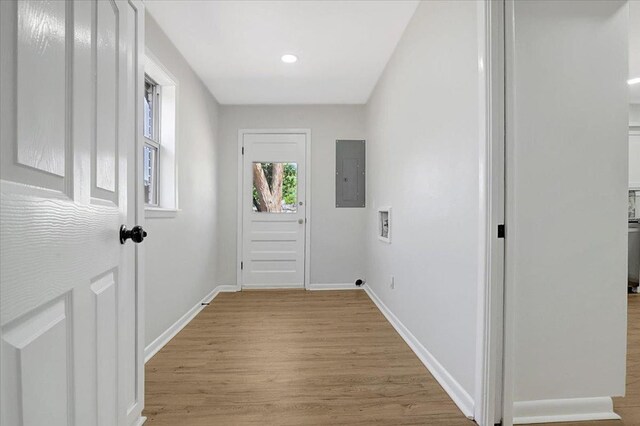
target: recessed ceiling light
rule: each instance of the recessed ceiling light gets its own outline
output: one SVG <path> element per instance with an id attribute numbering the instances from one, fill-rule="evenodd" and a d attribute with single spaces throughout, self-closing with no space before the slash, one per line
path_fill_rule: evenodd
<path id="1" fill-rule="evenodd" d="M 287 63 L 293 63 L 297 62 L 298 58 L 296 55 L 290 54 L 284 54 L 281 58 L 282 62 Z"/>
<path id="2" fill-rule="evenodd" d="M 640 83 L 640 78 L 632 78 L 634 79 L 630 79 L 626 82 L 628 82 L 628 85 L 632 85 Z"/>

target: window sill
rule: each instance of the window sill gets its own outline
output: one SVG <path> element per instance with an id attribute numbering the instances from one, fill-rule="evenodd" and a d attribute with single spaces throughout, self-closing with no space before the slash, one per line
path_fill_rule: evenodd
<path id="1" fill-rule="evenodd" d="M 156 207 L 145 207 L 145 218 L 175 218 L 180 209 L 176 209 Z"/>

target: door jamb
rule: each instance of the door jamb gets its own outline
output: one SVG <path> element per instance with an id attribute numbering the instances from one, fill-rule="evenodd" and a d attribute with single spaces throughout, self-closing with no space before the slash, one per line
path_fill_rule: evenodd
<path id="1" fill-rule="evenodd" d="M 505 279 L 503 310 L 504 319 L 503 360 L 503 425 L 508 426 L 513 425 L 514 383 L 514 372 L 515 316 L 514 308 L 513 263 L 509 261 L 513 255 L 513 243 L 517 237 L 516 230 L 512 229 L 509 236 L 511 243 L 507 243 L 505 247 L 505 267 L 504 271 Z M 505 181 L 507 185 L 513 179 L 513 168 L 507 166 L 513 163 L 514 129 L 506 123 L 514 123 L 515 85 L 514 81 L 515 41 L 515 0 L 504 0 L 504 70 L 505 76 L 504 83 L 505 97 Z M 505 203 L 505 212 L 506 220 L 516 215 L 514 202 Z M 510 192 L 505 192 L 505 197 L 509 196 Z"/>
<path id="2" fill-rule="evenodd" d="M 242 288 L 243 278 L 241 264 L 243 257 L 243 178 L 243 168 L 244 164 L 243 159 L 243 151 L 244 145 L 243 140 L 245 134 L 305 134 L 305 201 L 305 233 L 304 256 L 304 289 L 308 291 L 310 283 L 310 255 L 311 251 L 310 238 L 311 208 L 311 129 L 290 128 L 282 129 L 254 129 L 246 128 L 238 130 L 237 165 L 238 174 L 237 177 L 237 210 L 236 214 L 237 224 L 236 290 L 241 292 Z"/>
<path id="3" fill-rule="evenodd" d="M 134 108 L 135 137 L 134 142 L 135 152 L 133 156 L 135 181 L 135 224 L 145 227 L 145 219 L 142 156 L 144 143 L 142 118 L 143 114 L 142 89 L 144 85 L 144 63 L 143 59 L 145 42 L 145 3 L 141 0 L 127 0 L 137 11 L 135 27 L 137 31 L 135 38 L 135 56 L 137 63 L 137 73 L 134 86 L 135 94 L 134 99 L 135 103 Z M 141 415 L 145 405 L 145 283 L 145 249 L 144 244 L 135 244 L 135 257 L 134 261 L 135 269 L 136 303 L 136 358 L 135 362 L 136 372 L 136 399 L 140 408 L 140 419 L 138 424 L 142 424 L 147 418 Z"/>
<path id="4" fill-rule="evenodd" d="M 503 402 L 504 393 L 503 384 L 504 296 L 505 239 L 498 237 L 498 225 L 505 224 L 505 77 L 504 71 L 505 49 L 504 39 L 505 31 L 505 1 L 484 0 L 478 3 L 479 81 L 480 198 L 480 223 L 479 248 L 480 252 L 477 329 L 476 374 L 474 417 L 480 426 L 491 426 L 501 421 L 504 409 Z"/>

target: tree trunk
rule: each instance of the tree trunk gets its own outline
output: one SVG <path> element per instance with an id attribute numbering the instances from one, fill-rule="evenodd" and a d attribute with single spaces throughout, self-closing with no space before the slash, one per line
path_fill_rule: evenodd
<path id="1" fill-rule="evenodd" d="M 284 171 L 284 163 L 272 163 L 271 183 L 270 187 L 261 163 L 253 163 L 253 178 L 254 186 L 258 195 L 257 208 L 258 212 L 282 212 L 282 202 Z"/>
<path id="2" fill-rule="evenodd" d="M 253 163 L 253 180 L 254 186 L 258 195 L 258 204 L 257 208 L 259 212 L 265 212 L 269 211 L 271 199 L 272 198 L 268 183 L 262 167 L 261 163 Z"/>
<path id="3" fill-rule="evenodd" d="M 284 163 L 273 163 L 272 168 L 272 174 L 271 191 L 273 206 L 274 208 L 273 212 L 281 212 L 282 210 L 283 181 L 284 177 Z"/>

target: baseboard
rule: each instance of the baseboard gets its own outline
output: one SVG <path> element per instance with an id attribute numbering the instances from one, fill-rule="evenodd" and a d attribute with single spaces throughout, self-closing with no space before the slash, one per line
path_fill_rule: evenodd
<path id="1" fill-rule="evenodd" d="M 146 422 L 147 418 L 148 417 L 142 416 L 140 416 L 138 420 L 131 425 L 134 426 L 141 426 Z"/>
<path id="2" fill-rule="evenodd" d="M 474 402 L 472 398 L 464 389 L 438 361 L 417 339 L 389 309 L 368 285 L 364 285 L 364 290 L 395 329 L 448 394 L 454 402 L 467 418 L 473 419 L 474 413 Z"/>
<path id="3" fill-rule="evenodd" d="M 613 411 L 613 403 L 611 397 L 598 397 L 594 398 L 559 399 L 551 400 L 525 401 L 514 402 L 513 411 L 513 424 L 527 424 L 560 422 L 590 421 L 605 420 L 619 420 L 620 416 Z"/>
<path id="4" fill-rule="evenodd" d="M 218 292 L 236 292 L 240 290 L 240 289 L 237 285 L 233 284 L 235 285 L 220 285 L 216 288 L 220 291 Z"/>
<path id="5" fill-rule="evenodd" d="M 261 284 L 242 284 L 242 290 L 259 290 L 292 289 L 304 289 L 304 285 L 295 283 L 293 284 L 283 284 L 273 285 L 267 284 L 269 285 Z"/>
<path id="6" fill-rule="evenodd" d="M 205 307 L 204 303 L 208 303 L 216 297 L 221 292 L 233 292 L 237 291 L 237 287 L 234 285 L 220 285 L 215 288 L 172 325 L 145 348 L 145 363 L 147 362 L 174 337 Z"/>
<path id="7" fill-rule="evenodd" d="M 320 290 L 361 290 L 364 288 L 361 286 L 357 286 L 353 283 L 328 283 L 326 284 L 317 283 L 311 284 L 306 288 L 313 291 Z"/>

